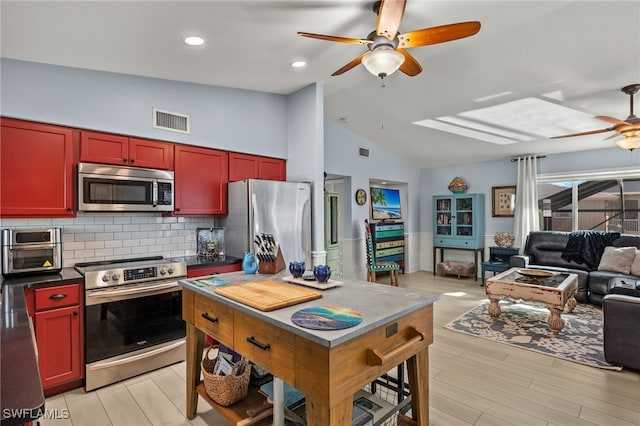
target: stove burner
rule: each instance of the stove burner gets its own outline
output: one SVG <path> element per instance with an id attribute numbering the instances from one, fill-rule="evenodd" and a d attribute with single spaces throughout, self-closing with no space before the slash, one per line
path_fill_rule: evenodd
<path id="1" fill-rule="evenodd" d="M 74 265 L 76 268 L 80 268 L 96 266 L 111 265 L 125 263 L 140 262 L 145 261 L 158 260 L 162 260 L 164 256 L 150 256 L 148 257 L 132 258 L 126 259 L 108 260 L 88 262 L 81 262 Z"/>

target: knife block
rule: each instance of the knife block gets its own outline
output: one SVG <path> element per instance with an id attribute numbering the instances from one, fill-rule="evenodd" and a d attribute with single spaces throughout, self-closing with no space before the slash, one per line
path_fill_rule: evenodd
<path id="1" fill-rule="evenodd" d="M 279 272 L 285 268 L 285 263 L 280 247 L 278 247 L 275 259 L 275 261 L 259 261 L 258 268 L 259 273 L 264 274 L 275 274 Z"/>

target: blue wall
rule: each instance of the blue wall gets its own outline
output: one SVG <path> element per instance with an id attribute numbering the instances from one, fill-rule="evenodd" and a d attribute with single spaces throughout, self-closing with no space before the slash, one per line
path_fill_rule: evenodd
<path id="1" fill-rule="evenodd" d="M 0 62 L 1 82 L 1 114 L 5 116 L 149 138 L 282 158 L 288 158 L 287 135 L 288 127 L 287 96 L 113 73 L 57 66 L 2 58 Z M 186 135 L 152 128 L 152 111 L 154 107 L 173 112 L 188 114 L 191 118 L 191 135 Z"/>

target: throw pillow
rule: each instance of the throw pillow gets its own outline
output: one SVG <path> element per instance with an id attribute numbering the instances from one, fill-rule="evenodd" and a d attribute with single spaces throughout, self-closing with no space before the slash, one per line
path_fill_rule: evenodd
<path id="1" fill-rule="evenodd" d="M 634 260 L 631 266 L 630 273 L 632 275 L 636 276 L 640 276 L 640 250 L 637 249 L 636 252 Z"/>
<path id="2" fill-rule="evenodd" d="M 608 246 L 605 248 L 598 267 L 599 271 L 617 272 L 625 274 L 630 274 L 631 266 L 634 261 L 636 253 L 636 247 L 618 247 Z"/>

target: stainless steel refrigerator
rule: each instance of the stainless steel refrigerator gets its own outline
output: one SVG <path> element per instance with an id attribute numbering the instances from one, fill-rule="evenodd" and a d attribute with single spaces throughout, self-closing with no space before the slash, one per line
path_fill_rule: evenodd
<path id="1" fill-rule="evenodd" d="M 256 235 L 271 234 L 281 249 L 286 265 L 293 261 L 305 261 L 307 270 L 312 269 L 311 250 L 311 184 L 305 183 L 259 180 L 251 179 L 228 183 L 228 215 L 219 222 L 225 229 L 225 252 L 230 256 L 243 257 L 246 251 L 256 252 L 257 248 L 254 241 Z"/>

